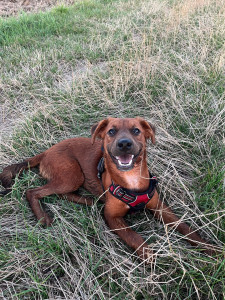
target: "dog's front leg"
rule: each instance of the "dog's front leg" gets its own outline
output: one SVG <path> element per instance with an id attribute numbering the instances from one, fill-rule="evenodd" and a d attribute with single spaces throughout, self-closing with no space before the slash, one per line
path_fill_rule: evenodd
<path id="1" fill-rule="evenodd" d="M 127 212 L 130 209 L 120 201 L 122 203 L 118 203 L 118 207 L 117 205 L 113 205 L 111 201 L 107 201 L 105 206 L 104 213 L 105 218 L 107 223 L 111 230 L 112 230 L 129 246 L 134 249 L 140 258 L 144 260 L 151 261 L 153 255 L 153 251 L 150 249 L 148 245 L 141 236 L 130 228 L 126 223 L 123 218 L 123 217 Z"/>
<path id="2" fill-rule="evenodd" d="M 214 246 L 211 245 L 201 238 L 197 232 L 193 230 L 185 223 L 180 220 L 172 211 L 169 207 L 160 200 L 157 192 L 156 191 L 153 197 L 147 205 L 147 208 L 150 209 L 156 218 L 163 221 L 165 225 L 166 224 L 171 227 L 173 227 L 182 234 L 183 234 L 185 239 L 192 245 L 195 246 L 199 246 L 204 249 L 204 252 L 210 255 L 212 255 L 216 253 Z"/>

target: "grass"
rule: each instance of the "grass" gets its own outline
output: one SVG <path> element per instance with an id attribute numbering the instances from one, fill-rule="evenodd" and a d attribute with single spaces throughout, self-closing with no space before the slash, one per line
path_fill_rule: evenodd
<path id="1" fill-rule="evenodd" d="M 0 18 L 0 70 L 1 136 L 0 143 L 1 167 L 41 152 L 62 139 L 77 136 L 90 136 L 90 128 L 93 123 L 107 116 L 129 117 L 142 116 L 157 126 L 157 146 L 148 146 L 149 169 L 159 178 L 159 189 L 161 198 L 169 203 L 173 210 L 194 228 L 198 229 L 203 237 L 224 250 L 225 233 L 224 210 L 224 125 L 225 121 L 224 94 L 225 79 L 224 68 L 224 7 L 222 0 L 208 1 L 144 1 L 125 0 L 111 1 L 76 1 L 73 6 L 58 6 L 47 12 L 32 14 L 21 13 L 18 17 Z M 40 185 L 44 182 L 37 173 L 30 171 L 16 181 L 11 194 L 0 199 L 0 296 L 4 299 L 202 299 L 223 299 L 225 295 L 225 272 L 223 255 L 213 258 L 205 256 L 182 240 L 178 233 L 155 221 L 148 212 L 126 217 L 126 221 L 150 243 L 158 254 L 155 264 L 146 266 L 139 261 L 134 253 L 122 243 L 120 239 L 109 230 L 103 219 L 103 207 L 98 200 L 92 208 L 72 204 L 53 196 L 48 197 L 42 202 L 45 207 L 56 219 L 52 228 L 44 229 L 37 223 L 25 200 L 25 192 L 27 188 Z"/>

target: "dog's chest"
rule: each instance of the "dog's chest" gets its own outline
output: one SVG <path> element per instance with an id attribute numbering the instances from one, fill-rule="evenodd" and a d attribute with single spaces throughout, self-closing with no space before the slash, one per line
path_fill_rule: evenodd
<path id="1" fill-rule="evenodd" d="M 124 182 L 125 180 L 126 188 L 134 190 L 132 189 L 139 189 L 141 185 L 141 177 L 136 174 L 127 174 L 125 173 L 123 177 Z"/>

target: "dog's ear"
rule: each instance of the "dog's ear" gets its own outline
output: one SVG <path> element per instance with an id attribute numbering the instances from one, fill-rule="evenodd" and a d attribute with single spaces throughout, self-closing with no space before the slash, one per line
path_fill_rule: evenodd
<path id="1" fill-rule="evenodd" d="M 92 138 L 91 141 L 93 145 L 94 143 L 96 138 L 103 138 L 103 135 L 102 134 L 104 130 L 108 123 L 108 119 L 104 119 L 106 120 L 103 120 L 97 123 L 92 126 L 91 131 Z"/>
<path id="2" fill-rule="evenodd" d="M 146 139 L 152 138 L 151 139 L 152 143 L 155 144 L 155 126 L 141 118 L 138 118 L 139 121 L 141 125 L 145 131 L 145 135 Z"/>

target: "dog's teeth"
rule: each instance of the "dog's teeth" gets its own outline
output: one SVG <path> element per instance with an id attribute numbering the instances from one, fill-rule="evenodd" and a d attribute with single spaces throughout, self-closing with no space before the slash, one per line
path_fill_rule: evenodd
<path id="1" fill-rule="evenodd" d="M 133 163 L 132 162 L 134 155 L 131 155 L 131 158 L 129 162 L 127 163 L 122 163 L 120 159 L 121 158 L 117 156 L 114 158 L 116 158 L 120 166 L 129 166 Z"/>

